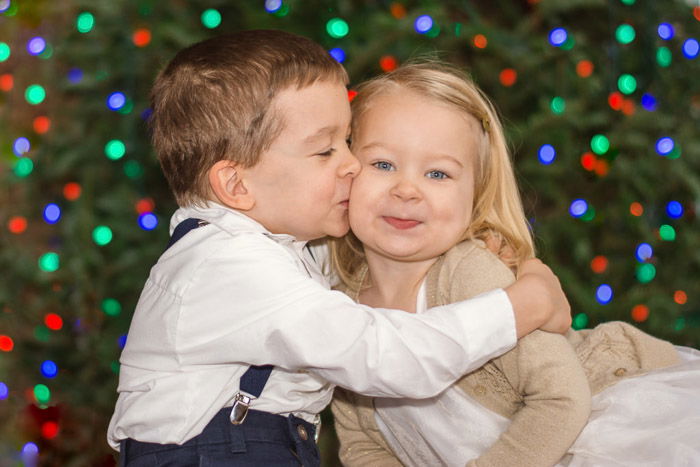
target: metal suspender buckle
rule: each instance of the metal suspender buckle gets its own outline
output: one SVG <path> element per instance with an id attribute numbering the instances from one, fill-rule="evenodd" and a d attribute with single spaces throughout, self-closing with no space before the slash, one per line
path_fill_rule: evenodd
<path id="1" fill-rule="evenodd" d="M 234 402 L 230 416 L 230 420 L 233 425 L 239 425 L 243 423 L 247 415 L 248 410 L 251 402 L 254 397 L 246 395 L 240 392 L 235 395 Z"/>

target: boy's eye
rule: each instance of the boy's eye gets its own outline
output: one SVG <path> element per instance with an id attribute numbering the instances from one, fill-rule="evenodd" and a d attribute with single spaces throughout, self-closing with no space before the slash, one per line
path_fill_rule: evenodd
<path id="1" fill-rule="evenodd" d="M 317 153 L 317 155 L 325 157 L 331 156 L 336 150 L 335 148 L 331 148 L 326 151 L 319 153 Z"/>
<path id="2" fill-rule="evenodd" d="M 377 168 L 377 169 L 386 171 L 390 171 L 394 170 L 394 168 L 392 164 L 386 161 L 379 161 L 374 163 L 371 165 Z"/>
<path id="3" fill-rule="evenodd" d="M 444 172 L 437 170 L 433 170 L 429 172 L 425 175 L 429 178 L 438 179 L 444 179 L 448 178 L 448 175 Z"/>

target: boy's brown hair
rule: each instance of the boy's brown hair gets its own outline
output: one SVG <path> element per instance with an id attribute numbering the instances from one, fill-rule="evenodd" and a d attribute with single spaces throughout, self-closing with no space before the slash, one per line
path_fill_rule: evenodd
<path id="1" fill-rule="evenodd" d="M 346 71 L 326 50 L 310 39 L 286 32 L 273 30 L 248 30 L 208 39 L 181 50 L 157 76 L 151 94 L 152 111 L 150 122 L 153 143 L 164 174 L 180 206 L 199 204 L 210 197 L 207 175 L 210 168 L 219 160 L 232 160 L 250 168 L 257 163 L 262 152 L 266 150 L 283 128 L 284 123 L 271 107 L 274 97 L 281 91 L 291 86 L 301 89 L 318 81 L 336 81 L 346 85 L 348 80 Z"/>

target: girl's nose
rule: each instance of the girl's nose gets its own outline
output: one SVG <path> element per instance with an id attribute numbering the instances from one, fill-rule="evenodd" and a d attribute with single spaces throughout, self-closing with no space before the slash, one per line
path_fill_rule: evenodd
<path id="1" fill-rule="evenodd" d="M 418 199 L 421 197 L 420 191 L 416 185 L 413 181 L 403 177 L 402 177 L 395 181 L 397 182 L 390 188 L 390 194 L 403 200 L 408 201 Z"/>

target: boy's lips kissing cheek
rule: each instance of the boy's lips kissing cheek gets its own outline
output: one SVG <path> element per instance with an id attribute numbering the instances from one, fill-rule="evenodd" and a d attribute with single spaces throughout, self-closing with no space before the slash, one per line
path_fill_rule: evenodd
<path id="1" fill-rule="evenodd" d="M 421 223 L 420 221 L 412 219 L 407 219 L 390 216 L 382 216 L 383 220 L 393 227 L 400 230 L 406 230 L 415 227 Z"/>

